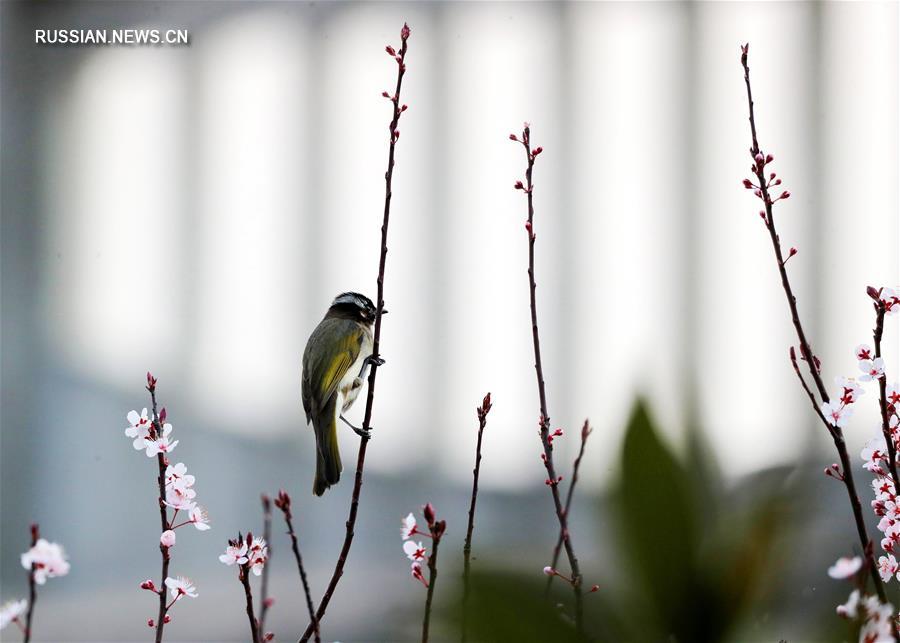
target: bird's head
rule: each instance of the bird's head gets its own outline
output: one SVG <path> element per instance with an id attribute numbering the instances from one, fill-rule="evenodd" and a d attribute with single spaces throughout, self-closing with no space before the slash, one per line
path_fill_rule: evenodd
<path id="1" fill-rule="evenodd" d="M 348 318 L 362 323 L 371 325 L 375 321 L 376 315 L 376 308 L 372 301 L 364 295 L 354 292 L 345 292 L 338 295 L 332 303 L 329 309 L 329 315 L 339 316 L 344 318 Z M 383 313 L 388 312 L 384 309 Z"/>

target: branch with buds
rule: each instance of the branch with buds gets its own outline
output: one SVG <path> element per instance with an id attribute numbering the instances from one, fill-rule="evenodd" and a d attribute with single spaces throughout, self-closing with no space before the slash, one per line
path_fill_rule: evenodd
<path id="1" fill-rule="evenodd" d="M 765 173 L 774 159 L 773 154 L 763 153 L 758 140 L 748 61 L 749 44 L 741 47 L 741 59 L 748 103 L 751 135 L 750 155 L 752 159 L 751 171 L 757 180 L 744 179 L 744 187 L 754 191 L 754 195 L 762 201 L 764 209 L 759 212 L 769 235 L 782 285 L 799 345 L 799 359 L 794 347 L 790 347 L 790 359 L 795 372 L 817 415 L 831 436 L 840 459 L 840 466 L 836 463 L 825 470 L 825 474 L 842 482 L 847 490 L 859 541 L 866 558 L 868 568 L 880 602 L 886 604 L 887 600 L 882 580 L 874 559 L 872 542 L 868 534 L 859 499 L 852 474 L 852 469 L 842 429 L 849 414 L 849 406 L 855 399 L 853 384 L 839 399 L 831 400 L 821 377 L 821 362 L 814 354 L 800 319 L 796 300 L 785 265 L 788 259 L 797 252 L 793 247 L 785 258 L 774 217 L 775 204 L 790 197 L 790 192 L 784 191 L 777 197 L 773 198 L 771 190 L 782 183 L 774 172 Z M 805 362 L 812 385 L 808 384 L 799 365 L 799 361 Z"/>
<path id="2" fill-rule="evenodd" d="M 573 465 L 572 478 L 568 490 L 564 508 L 565 515 L 570 518 L 570 510 L 574 494 L 575 487 L 577 483 L 580 466 L 584 455 L 588 437 L 592 433 L 593 429 L 589 426 L 589 421 L 585 419 L 581 432 L 581 439 L 579 451 Z M 551 567 L 555 569 L 560 555 L 564 539 L 564 535 L 561 531 L 554 549 L 552 558 Z M 559 574 L 548 575 L 546 589 L 548 593 L 554 579 L 553 578 Z"/>
<path id="3" fill-rule="evenodd" d="M 476 408 L 476 413 L 479 423 L 477 435 L 475 465 L 473 471 L 473 483 L 468 518 L 468 523 L 464 547 L 463 602 L 462 642 L 465 643 L 467 626 L 467 608 L 470 585 L 470 563 L 475 511 L 478 492 L 478 485 L 482 455 L 481 454 L 483 432 L 486 426 L 487 416 L 492 407 L 491 396 L 489 391 L 483 399 L 481 406 Z"/>
<path id="4" fill-rule="evenodd" d="M 578 631 L 583 633 L 583 619 L 582 576 L 569 532 L 567 515 L 561 501 L 558 487 L 563 477 L 556 474 L 553 458 L 553 439 L 562 436 L 562 429 L 557 429 L 551 436 L 550 423 L 543 372 L 537 317 L 535 266 L 535 248 L 536 234 L 534 230 L 533 171 L 535 160 L 543 151 L 542 147 L 531 148 L 530 125 L 525 123 L 520 136 L 509 134 L 510 140 L 521 144 L 526 155 L 527 164 L 524 183 L 518 180 L 513 187 L 525 193 L 527 200 L 527 217 L 525 226 L 528 237 L 529 262 L 528 267 L 532 334 L 536 375 L 540 405 L 539 434 L 543 447 L 542 459 L 547 473 L 545 482 L 550 489 L 564 546 L 572 574 L 575 608 L 575 624 Z"/>
<path id="5" fill-rule="evenodd" d="M 156 627 L 155 642 L 160 643 L 163 639 L 163 626 L 171 621 L 169 610 L 182 596 L 197 597 L 193 583 L 184 577 L 169 577 L 170 550 L 176 543 L 176 530 L 191 524 L 201 532 L 210 528 L 206 511 L 195 502 L 196 492 L 193 488 L 195 477 L 188 474 L 184 463 L 171 464 L 167 456 L 179 445 L 179 440 L 172 440 L 170 436 L 173 430 L 165 408 L 158 410 L 157 396 L 157 379 L 149 371 L 146 376 L 146 387 L 151 399 L 151 414 L 149 418 L 145 407 L 139 415 L 134 409 L 127 414 L 129 425 L 125 430 L 125 435 L 133 440 L 134 450 L 144 450 L 148 458 L 156 457 L 158 472 L 157 478 L 160 527 L 159 546 L 162 560 L 161 583 L 157 586 L 150 580 L 145 581 L 139 586 L 158 595 L 159 606 L 157 618 L 146 621 L 149 627 Z M 166 587 L 171 590 L 172 600 L 167 602 Z M 182 520 L 178 521 L 179 511 L 184 513 Z M 168 509 L 174 510 L 170 517 Z"/>
<path id="6" fill-rule="evenodd" d="M 305 569 L 303 563 L 297 536 L 295 532 L 292 520 L 291 499 L 288 493 L 283 489 L 278 492 L 274 505 L 282 511 L 288 530 L 288 534 L 291 540 L 292 549 L 298 569 L 305 597 L 309 617 L 314 629 L 314 636 L 316 643 L 320 643 L 320 633 L 319 626 Z"/>
<path id="7" fill-rule="evenodd" d="M 397 78 L 394 93 L 386 95 L 392 104 L 392 116 L 389 126 L 389 150 L 387 168 L 385 175 L 385 192 L 380 255 L 377 282 L 377 293 L 376 314 L 373 336 L 373 357 L 379 357 L 381 329 L 384 307 L 384 282 L 387 251 L 387 240 L 392 194 L 392 181 L 395 162 L 395 149 L 400 133 L 398 126 L 401 115 L 408 107 L 400 101 L 402 84 L 406 69 L 405 61 L 410 33 L 408 25 L 404 23 L 400 31 L 401 46 L 398 51 L 388 45 L 385 50 L 397 63 Z M 353 539 L 361 491 L 368 438 L 362 437 L 358 452 L 357 465 L 349 515 L 347 520 L 344 542 L 328 586 L 319 604 L 318 610 L 300 639 L 300 643 L 306 643 L 321 622 L 343 572 Z M 371 422 L 378 362 L 372 363 L 368 381 L 368 388 L 364 418 L 362 427 L 366 433 L 371 429 Z"/>
<path id="8" fill-rule="evenodd" d="M 434 507 L 429 503 L 423 507 L 423 515 L 428 529 L 427 533 L 418 529 L 417 522 L 414 515 L 410 513 L 402 520 L 401 535 L 403 542 L 403 551 L 411 562 L 410 572 L 412 577 L 423 585 L 427 590 L 422 632 L 422 642 L 426 643 L 428 639 L 431 612 L 437 576 L 437 558 L 440 541 L 446 530 L 446 521 L 437 521 Z M 430 555 L 421 541 L 411 540 L 415 534 L 432 539 L 432 550 Z M 422 570 L 423 563 L 427 565 L 430 574 L 426 580 Z"/>

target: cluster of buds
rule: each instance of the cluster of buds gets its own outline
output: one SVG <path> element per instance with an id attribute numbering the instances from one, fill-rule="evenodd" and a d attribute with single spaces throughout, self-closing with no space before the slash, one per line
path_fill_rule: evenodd
<path id="1" fill-rule="evenodd" d="M 782 182 L 775 172 L 770 172 L 767 178 L 765 174 L 765 167 L 774 161 L 774 156 L 770 154 L 763 155 L 762 151 L 755 151 L 751 149 L 750 152 L 754 162 L 751 166 L 751 172 L 756 176 L 757 182 L 746 178 L 743 181 L 743 185 L 746 189 L 753 190 L 754 195 L 765 203 L 770 206 L 780 200 L 788 199 L 791 195 L 790 191 L 785 190 L 777 197 L 773 199 L 770 194 L 770 190 L 775 187 L 779 186 Z M 764 211 L 761 215 L 763 219 L 766 219 Z"/>
<path id="2" fill-rule="evenodd" d="M 564 433 L 562 428 L 557 428 L 554 432 L 548 435 L 548 443 L 552 446 L 553 442 L 556 437 L 562 437 Z"/>
<path id="3" fill-rule="evenodd" d="M 407 50 L 407 41 L 410 34 L 410 30 L 407 24 L 404 24 L 400 34 L 401 38 L 401 45 L 399 51 L 389 44 L 385 46 L 385 52 L 395 60 L 398 66 L 398 90 L 403 76 L 406 70 L 405 57 Z M 397 126 L 401 114 L 407 110 L 408 106 L 399 102 L 399 92 L 391 94 L 387 91 L 383 91 L 382 96 L 392 102 L 393 106 L 393 117 L 389 127 L 391 134 L 391 145 L 395 144 L 399 138 L 400 132 Z"/>
<path id="4" fill-rule="evenodd" d="M 558 476 L 557 478 L 553 479 L 549 478 L 545 479 L 545 485 L 550 486 L 556 486 L 562 482 L 563 478 L 563 476 Z"/>
<path id="5" fill-rule="evenodd" d="M 274 505 L 283 512 L 287 520 L 292 519 L 291 506 L 291 497 L 284 489 L 280 489 L 274 501 Z"/>
<path id="6" fill-rule="evenodd" d="M 427 532 L 418 528 L 417 522 L 413 513 L 409 513 L 401 522 L 401 536 L 403 543 L 403 551 L 411 562 L 411 576 L 425 587 L 429 584 L 423 573 L 423 564 L 428 564 L 429 556 L 427 549 L 421 541 L 417 542 L 411 538 L 416 535 L 432 539 L 436 546 L 446 529 L 446 521 L 437 521 L 434 507 L 429 503 L 423 507 L 423 516 L 428 528 Z"/>
<path id="7" fill-rule="evenodd" d="M 837 463 L 832 463 L 830 466 L 824 469 L 824 474 L 829 477 L 831 477 L 839 481 L 844 481 L 844 475 L 840 467 Z"/>

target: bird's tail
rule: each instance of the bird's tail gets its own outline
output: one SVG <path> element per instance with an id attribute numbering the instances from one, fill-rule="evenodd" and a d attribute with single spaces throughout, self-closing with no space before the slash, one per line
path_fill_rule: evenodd
<path id="1" fill-rule="evenodd" d="M 316 474 L 313 487 L 313 493 L 317 496 L 322 496 L 327 489 L 339 481 L 342 468 L 338 444 L 335 409 L 333 400 L 320 418 L 314 418 L 314 425 L 316 434 L 317 454 Z"/>

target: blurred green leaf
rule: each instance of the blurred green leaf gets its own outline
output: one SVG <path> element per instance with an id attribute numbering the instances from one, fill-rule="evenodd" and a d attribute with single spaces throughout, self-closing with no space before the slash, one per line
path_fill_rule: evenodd
<path id="1" fill-rule="evenodd" d="M 659 438 L 643 401 L 638 401 L 632 410 L 625 437 L 617 503 L 622 545 L 639 592 L 636 600 L 645 616 L 637 624 L 641 629 L 635 634 L 646 635 L 648 627 L 654 627 L 656 636 L 674 635 L 678 640 L 696 641 L 689 613 L 690 603 L 696 600 L 696 582 L 693 574 L 695 558 L 696 531 L 690 484 L 686 472 Z"/>
<path id="2" fill-rule="evenodd" d="M 525 643 L 546 643 L 551 641 L 562 643 L 579 643 L 589 640 L 578 635 L 571 622 L 570 616 L 560 611 L 555 600 L 545 600 L 544 595 L 544 577 L 534 574 L 528 576 L 492 570 L 471 574 L 471 593 L 469 601 L 468 632 L 470 641 L 495 641 Z M 567 608 L 571 608 L 571 591 L 567 591 L 565 602 Z"/>

